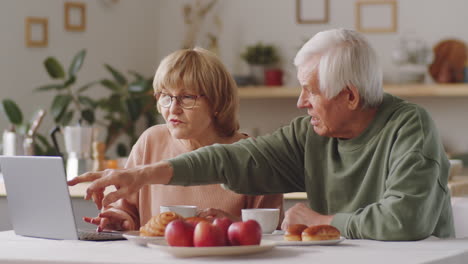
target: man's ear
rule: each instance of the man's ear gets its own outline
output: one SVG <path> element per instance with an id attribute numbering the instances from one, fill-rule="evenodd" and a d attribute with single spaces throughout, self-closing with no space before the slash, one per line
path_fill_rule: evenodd
<path id="1" fill-rule="evenodd" d="M 360 104 L 360 95 L 357 88 L 356 87 L 352 85 L 349 85 L 345 88 L 347 92 L 346 95 L 347 96 L 346 98 L 348 102 L 348 108 L 351 110 L 355 110 L 359 108 Z"/>

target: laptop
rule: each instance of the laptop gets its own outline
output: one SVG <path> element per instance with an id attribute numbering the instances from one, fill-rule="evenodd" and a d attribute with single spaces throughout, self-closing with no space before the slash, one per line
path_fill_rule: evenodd
<path id="1" fill-rule="evenodd" d="M 67 184 L 63 161 L 61 157 L 21 156 L 0 156 L 0 167 L 3 174 L 7 197 L 8 208 L 11 222 L 16 234 L 26 236 L 52 239 L 75 240 L 111 240 L 124 239 L 121 232 L 109 231 L 111 232 L 97 232 L 94 230 L 78 230 L 76 225 L 70 196 Z"/>

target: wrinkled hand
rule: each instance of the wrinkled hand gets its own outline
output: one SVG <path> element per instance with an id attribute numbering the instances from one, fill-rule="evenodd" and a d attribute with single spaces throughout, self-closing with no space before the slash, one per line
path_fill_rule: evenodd
<path id="1" fill-rule="evenodd" d="M 100 232 L 104 230 L 110 230 L 121 231 L 134 230 L 135 228 L 133 224 L 124 216 L 116 211 L 108 210 L 103 210 L 98 216 L 93 218 L 89 217 L 83 217 L 83 220 L 86 222 L 97 225 L 97 231 Z"/>
<path id="2" fill-rule="evenodd" d="M 285 216 L 280 229 L 285 230 L 291 225 L 296 224 L 303 224 L 308 226 L 315 225 L 330 224 L 333 218 L 333 215 L 324 215 L 320 214 L 313 210 L 309 208 L 303 203 L 297 203 L 292 207 L 285 212 Z"/>
<path id="3" fill-rule="evenodd" d="M 241 219 L 241 218 L 230 214 L 222 210 L 213 208 L 205 208 L 207 209 L 200 210 L 197 214 L 198 217 L 203 217 L 209 219 L 219 218 L 226 217 L 230 219 L 234 222 L 242 220 Z"/>
<path id="4" fill-rule="evenodd" d="M 87 189 L 85 199 L 87 200 L 92 199 L 99 209 L 108 205 L 122 198 L 128 197 L 132 194 L 139 191 L 142 186 L 145 185 L 145 178 L 140 175 L 138 168 L 131 168 L 133 169 L 113 170 L 106 170 L 98 172 L 88 172 L 82 175 L 76 177 L 67 183 L 72 186 L 79 183 L 88 182 L 93 182 Z M 117 190 L 106 195 L 104 193 L 105 188 L 112 185 L 117 189 Z"/>

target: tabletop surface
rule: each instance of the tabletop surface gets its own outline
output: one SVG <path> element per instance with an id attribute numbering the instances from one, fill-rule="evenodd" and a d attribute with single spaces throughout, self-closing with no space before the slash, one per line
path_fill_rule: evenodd
<path id="1" fill-rule="evenodd" d="M 64 263 L 209 263 L 225 262 L 230 263 L 325 263 L 357 263 L 362 264 L 373 263 L 385 264 L 406 263 L 468 263 L 468 238 L 444 240 L 432 237 L 425 240 L 413 242 L 384 242 L 368 240 L 346 240 L 339 244 L 331 246 L 278 246 L 269 251 L 250 255 L 213 257 L 177 258 L 163 251 L 157 249 L 138 246 L 128 241 L 109 241 L 103 242 L 51 240 L 18 236 L 12 231 L 0 232 L 0 263 L 51 263 L 55 262 Z"/>

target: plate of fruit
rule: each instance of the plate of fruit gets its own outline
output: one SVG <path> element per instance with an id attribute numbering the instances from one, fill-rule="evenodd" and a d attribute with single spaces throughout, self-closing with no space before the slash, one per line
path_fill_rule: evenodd
<path id="1" fill-rule="evenodd" d="M 254 220 L 250 220 L 243 222 L 233 222 L 227 218 L 217 218 L 211 223 L 207 221 L 201 221 L 197 223 L 188 222 L 183 219 L 177 219 L 172 221 L 166 226 L 165 231 L 164 240 L 151 241 L 147 243 L 147 247 L 158 249 L 177 257 L 217 256 L 230 255 L 243 255 L 267 251 L 273 249 L 277 244 L 272 241 L 262 240 L 262 233 L 260 225 Z"/>

